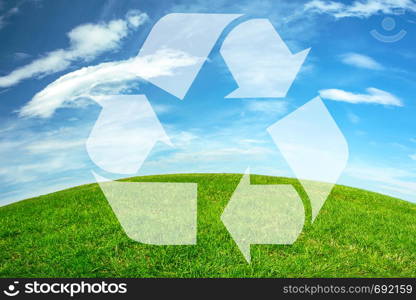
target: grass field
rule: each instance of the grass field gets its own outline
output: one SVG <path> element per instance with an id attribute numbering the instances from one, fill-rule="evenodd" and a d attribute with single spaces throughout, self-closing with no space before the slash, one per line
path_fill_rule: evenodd
<path id="1" fill-rule="evenodd" d="M 307 214 L 307 220 L 303 233 L 292 246 L 266 245 L 251 246 L 252 263 L 248 265 L 219 218 L 242 175 L 230 174 L 184 174 L 140 177 L 130 179 L 126 181 L 198 182 L 198 244 L 191 246 L 156 246 L 140 244 L 131 240 L 126 236 L 98 186 L 94 184 L 86 185 L 27 200 L 0 208 L 0 277 L 7 277 L 416 277 L 416 205 L 374 193 L 341 186 L 337 186 L 327 201 L 313 225 L 310 224 L 310 206 L 297 180 L 251 175 L 252 184 L 293 184 L 303 197 Z"/>

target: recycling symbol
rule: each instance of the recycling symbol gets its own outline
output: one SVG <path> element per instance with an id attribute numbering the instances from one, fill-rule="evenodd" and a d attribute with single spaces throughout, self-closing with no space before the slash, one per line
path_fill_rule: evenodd
<path id="1" fill-rule="evenodd" d="M 253 19 L 240 21 L 241 14 L 167 14 L 155 24 L 135 59 L 148 61 L 157 58 L 157 63 L 163 65 L 164 61 L 175 59 L 179 66 L 174 72 L 168 70 L 163 74 L 145 79 L 149 82 L 182 100 L 189 89 L 214 46 L 227 27 L 237 23 L 226 35 L 220 49 L 220 53 L 239 87 L 225 98 L 284 98 L 308 55 L 309 48 L 293 55 L 268 19 Z M 110 180 L 92 171 L 100 187 L 127 235 L 133 240 L 143 243 L 157 245 L 196 245 L 197 223 L 197 183 L 142 182 L 120 182 Z M 271 137 L 302 186 L 310 201 L 312 209 L 312 222 L 316 218 L 320 210 L 343 171 L 348 159 L 348 146 L 344 136 L 321 99 L 317 96 L 292 113 L 270 126 L 267 130 Z M 156 143 L 160 141 L 173 146 L 151 105 L 145 95 L 105 95 L 93 98 L 103 107 L 86 143 L 88 153 L 93 162 L 106 172 L 128 175 L 136 174 Z M 292 185 L 251 185 L 249 169 L 247 169 L 221 216 L 222 221 L 247 261 L 251 261 L 250 244 L 293 244 L 301 233 L 305 222 L 305 210 L 300 196 Z M 113 132 L 124 132 L 115 138 Z"/>

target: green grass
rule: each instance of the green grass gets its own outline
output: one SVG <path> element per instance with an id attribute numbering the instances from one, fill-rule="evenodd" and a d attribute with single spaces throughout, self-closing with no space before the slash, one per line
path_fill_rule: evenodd
<path id="1" fill-rule="evenodd" d="M 131 240 L 126 236 L 98 186 L 94 183 L 27 200 L 0 208 L 0 277 L 7 277 L 416 277 L 416 205 L 374 193 L 342 186 L 337 186 L 325 204 L 315 222 L 310 224 L 310 206 L 297 180 L 262 176 L 251 176 L 252 184 L 293 184 L 303 197 L 307 214 L 307 220 L 303 233 L 293 245 L 255 245 L 251 247 L 252 263 L 248 265 L 219 218 L 242 175 L 230 174 L 184 174 L 176 175 L 151 176 L 128 179 L 126 181 L 193 182 L 198 183 L 198 245 L 184 246 L 156 246 L 140 244 Z"/>

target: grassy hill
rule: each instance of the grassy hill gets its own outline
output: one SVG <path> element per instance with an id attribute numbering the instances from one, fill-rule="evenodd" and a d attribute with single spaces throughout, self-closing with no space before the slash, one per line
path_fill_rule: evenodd
<path id="1" fill-rule="evenodd" d="M 131 240 L 126 236 L 97 184 L 86 185 L 27 200 L 0 208 L 0 277 L 212 277 L 416 277 L 416 205 L 374 193 L 341 186 L 336 187 L 314 223 L 310 225 L 310 206 L 297 180 L 251 175 L 252 184 L 293 184 L 303 197 L 307 214 L 307 221 L 303 232 L 295 244 L 290 246 L 270 245 L 252 245 L 252 264 L 247 264 L 219 217 L 242 176 L 234 174 L 184 174 L 132 178 L 125 181 L 192 182 L 198 183 L 198 244 L 191 246 L 156 246 L 140 244 Z"/>

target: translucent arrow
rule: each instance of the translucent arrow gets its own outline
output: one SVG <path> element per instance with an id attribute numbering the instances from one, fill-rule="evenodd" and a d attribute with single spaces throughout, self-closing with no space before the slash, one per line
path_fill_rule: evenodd
<path id="1" fill-rule="evenodd" d="M 179 245 L 196 244 L 197 208 L 197 184 L 193 183 L 181 183 L 129 182 L 123 182 L 111 181 L 98 175 L 93 172 L 106 198 L 109 202 L 114 212 L 127 235 L 134 240 L 143 243 L 157 245 Z"/>
<path id="2" fill-rule="evenodd" d="M 305 216 L 303 204 L 296 190 L 290 185 L 251 185 L 249 171 L 246 172 L 232 196 L 221 217 L 222 221 L 238 246 L 245 258 L 250 263 L 251 259 L 250 250 L 250 245 L 255 244 L 291 244 L 295 242 L 302 230 L 304 223 Z"/>
<path id="3" fill-rule="evenodd" d="M 312 208 L 312 220 L 314 220 L 346 166 L 349 155 L 348 145 L 345 138 L 320 97 L 317 97 L 312 100 L 291 114 L 268 128 L 268 130 L 282 154 L 303 186 L 310 199 Z"/>
<path id="4" fill-rule="evenodd" d="M 143 58 L 156 56 L 159 61 L 163 63 L 165 54 L 167 57 L 173 53 L 178 53 L 185 57 L 194 59 L 195 63 L 175 69 L 174 74 L 169 73 L 164 75 L 146 79 L 150 82 L 181 99 L 183 99 L 206 59 L 225 27 L 232 21 L 242 15 L 236 14 L 187 14 L 173 13 L 165 16 L 158 21 L 152 29 L 138 55 Z"/>
<path id="5" fill-rule="evenodd" d="M 289 89 L 296 77 L 310 49 L 308 49 L 293 55 L 268 19 L 253 19 L 240 24 L 231 31 L 224 41 L 220 51 L 223 57 L 239 87 L 226 97 L 229 98 L 248 98 L 271 97 L 285 97 Z"/>
<path id="6" fill-rule="evenodd" d="M 172 146 L 170 141 L 146 97 L 143 95 L 116 95 L 112 96 L 97 96 L 93 98 L 102 106 L 102 110 L 94 126 L 86 143 L 88 153 L 91 159 L 100 167 L 108 172 L 123 174 L 135 174 L 137 172 L 157 141 L 162 141 Z"/>

